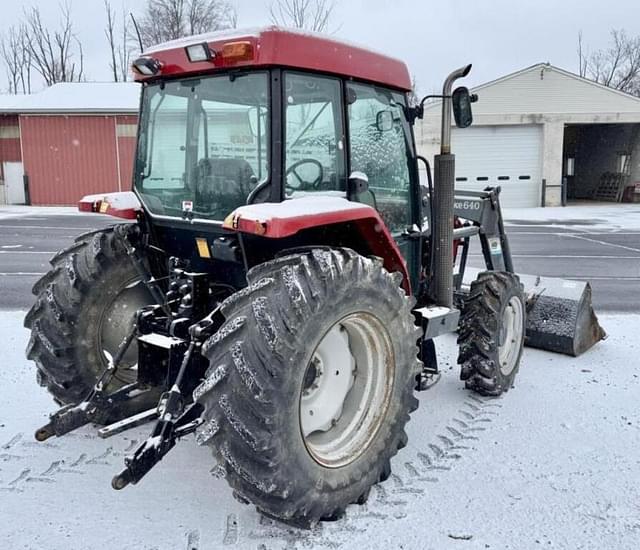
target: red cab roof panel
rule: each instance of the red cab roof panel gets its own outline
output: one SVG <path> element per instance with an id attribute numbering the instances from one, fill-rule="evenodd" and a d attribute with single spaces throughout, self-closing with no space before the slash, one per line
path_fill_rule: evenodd
<path id="1" fill-rule="evenodd" d="M 324 72 L 371 81 L 407 91 L 411 89 L 411 79 L 406 65 L 401 61 L 365 48 L 319 34 L 271 26 L 266 28 L 222 31 L 189 37 L 161 44 L 145 51 L 143 55 L 158 60 L 161 65 L 160 73 L 154 77 L 167 77 L 203 73 L 226 68 L 281 66 Z M 214 53 L 212 60 L 193 62 L 189 61 L 185 48 L 205 41 Z M 223 55 L 232 44 L 245 44 L 239 50 L 245 54 L 236 57 Z M 143 81 L 152 78 L 136 74 L 136 80 Z"/>

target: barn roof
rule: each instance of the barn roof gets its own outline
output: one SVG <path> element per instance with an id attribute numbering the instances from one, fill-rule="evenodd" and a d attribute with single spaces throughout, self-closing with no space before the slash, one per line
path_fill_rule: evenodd
<path id="1" fill-rule="evenodd" d="M 0 113 L 33 114 L 49 114 L 64 113 L 68 114 L 99 113 L 137 113 L 139 107 L 140 85 L 132 82 L 121 83 L 105 82 L 80 82 L 78 83 L 58 83 L 37 93 L 22 95 L 0 95 Z"/>

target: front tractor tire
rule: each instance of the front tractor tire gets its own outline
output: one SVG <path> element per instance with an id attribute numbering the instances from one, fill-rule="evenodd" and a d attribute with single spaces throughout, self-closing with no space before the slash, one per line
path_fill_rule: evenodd
<path id="1" fill-rule="evenodd" d="M 458 362 L 461 366 L 461 378 L 465 383 L 466 388 L 486 396 L 498 396 L 512 388 L 519 367 L 525 338 L 526 316 L 525 298 L 522 285 L 517 275 L 507 272 L 488 271 L 479 274 L 476 280 L 472 282 L 469 293 L 465 299 L 460 321 L 458 334 L 459 353 Z"/>
<path id="2" fill-rule="evenodd" d="M 121 239 L 124 234 L 134 230 L 135 225 L 121 224 L 106 229 L 88 233 L 77 238 L 74 244 L 55 255 L 50 262 L 53 268 L 34 285 L 33 292 L 38 298 L 25 319 L 25 327 L 32 329 L 26 356 L 36 362 L 38 383 L 46 388 L 60 404 L 76 403 L 85 398 L 96 382 L 97 378 L 107 365 L 105 351 L 114 356 L 122 340 L 131 329 L 136 309 L 154 302 L 128 255 Z M 121 369 L 107 389 L 114 390 L 123 385 L 135 381 L 136 375 L 132 367 L 138 362 L 134 343 L 124 357 Z"/>
<path id="3" fill-rule="evenodd" d="M 268 261 L 247 273 L 249 286 L 228 298 L 220 308 L 226 321 L 202 348 L 210 364 L 204 380 L 194 392 L 194 399 L 204 406 L 204 421 L 197 434 L 197 442 L 209 444 L 238 500 L 254 503 L 261 513 L 299 527 L 310 527 L 320 520 L 339 518 L 350 503 L 364 503 L 372 486 L 390 475 L 390 459 L 406 442 L 405 425 L 418 403 L 412 392 L 420 369 L 416 343 L 419 333 L 411 313 L 412 301 L 400 287 L 401 275 L 387 272 L 378 258 L 365 258 L 348 249 L 314 249 Z"/>

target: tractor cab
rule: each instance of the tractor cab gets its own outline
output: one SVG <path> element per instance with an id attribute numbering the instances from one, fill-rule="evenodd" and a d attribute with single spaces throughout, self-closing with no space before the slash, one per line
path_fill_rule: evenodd
<path id="1" fill-rule="evenodd" d="M 348 82 L 338 77 L 286 70 L 257 70 L 240 74 L 233 72 L 145 85 L 135 177 L 135 189 L 151 215 L 183 217 L 198 221 L 221 221 L 236 208 L 248 204 L 325 195 L 346 198 L 349 193 L 349 176 L 355 173 L 369 185 L 352 197 L 377 208 L 390 227 L 402 231 L 414 221 L 409 207 L 411 182 L 414 177 L 415 153 L 404 92 L 372 84 Z M 282 78 L 282 94 L 275 98 L 281 115 L 275 118 L 269 91 L 271 81 Z M 278 166 L 271 160 L 281 155 L 283 162 Z"/>
<path id="2" fill-rule="evenodd" d="M 237 209 L 248 205 L 296 201 L 294 211 L 327 196 L 326 208 L 334 212 L 346 209 L 348 200 L 375 208 L 405 259 L 415 264 L 414 284 L 418 271 L 417 255 L 420 251 L 405 238 L 411 228 L 421 226 L 420 197 L 411 111 L 407 97 L 411 87 L 407 66 L 398 60 L 326 38 L 269 27 L 261 31 L 238 35 L 215 34 L 161 45 L 133 63 L 138 79 L 143 85 L 140 124 L 133 187 L 151 223 L 161 228 L 169 223 L 216 238 L 225 220 Z M 342 228 L 331 238 L 344 240 L 348 229 Z M 196 246 L 191 247 L 196 263 L 200 260 Z M 298 236 L 298 240 L 315 239 L 314 235 Z"/>

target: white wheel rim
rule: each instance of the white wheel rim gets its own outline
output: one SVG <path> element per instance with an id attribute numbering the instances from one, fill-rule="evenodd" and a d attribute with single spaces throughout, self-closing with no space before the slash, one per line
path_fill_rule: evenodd
<path id="1" fill-rule="evenodd" d="M 503 313 L 502 319 L 500 343 L 498 353 L 501 372 L 507 377 L 516 367 L 520 352 L 524 329 L 524 313 L 522 301 L 517 296 L 513 296 L 509 301 Z"/>
<path id="2" fill-rule="evenodd" d="M 347 316 L 330 328 L 315 349 L 305 372 L 299 407 L 301 433 L 308 451 L 314 460 L 323 466 L 337 468 L 353 462 L 368 448 L 385 418 L 393 383 L 395 365 L 391 340 L 383 324 L 370 313 L 356 313 Z"/>

